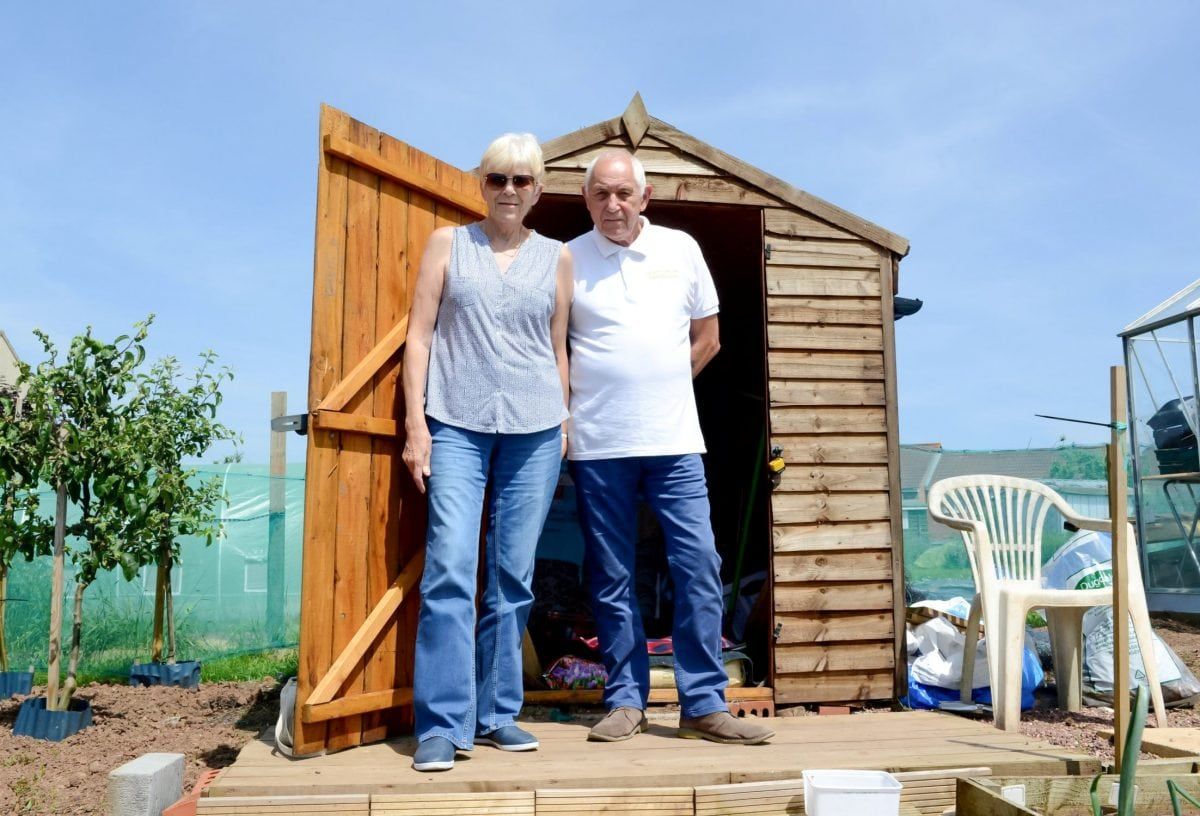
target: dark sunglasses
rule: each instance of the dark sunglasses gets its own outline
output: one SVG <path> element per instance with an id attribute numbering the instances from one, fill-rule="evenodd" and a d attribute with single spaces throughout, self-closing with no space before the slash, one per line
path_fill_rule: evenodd
<path id="1" fill-rule="evenodd" d="M 501 190 L 505 189 L 509 180 L 511 179 L 514 189 L 522 190 L 532 188 L 535 182 L 535 177 L 531 175 L 521 174 L 509 176 L 499 173 L 487 173 L 484 178 L 485 183 L 488 188 L 494 190 Z"/>

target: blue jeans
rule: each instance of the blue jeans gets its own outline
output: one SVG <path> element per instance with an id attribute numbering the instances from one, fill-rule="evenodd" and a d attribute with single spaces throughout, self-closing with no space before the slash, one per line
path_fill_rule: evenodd
<path id="1" fill-rule="evenodd" d="M 562 454 L 559 426 L 529 434 L 479 433 L 428 419 L 432 439 L 431 472 L 428 482 L 428 524 L 415 657 L 414 690 L 415 728 L 419 741 L 440 735 L 466 751 L 472 748 L 475 733 L 486 733 L 513 723 L 523 703 L 522 640 L 533 598 L 531 587 L 536 547 L 557 481 Z M 491 485 L 486 542 L 485 585 L 477 627 L 475 600 L 483 500 L 490 476 Z"/>
<path id="2" fill-rule="evenodd" d="M 590 584 L 602 656 L 608 675 L 603 701 L 609 710 L 619 707 L 646 708 L 649 695 L 649 661 L 634 581 L 639 494 L 649 505 L 662 525 L 668 564 L 674 586 L 674 671 L 683 716 L 692 718 L 727 709 L 723 693 L 728 681 L 721 657 L 722 595 L 719 557 L 715 549 L 705 475 L 699 454 L 571 461 L 586 546 L 585 564 Z"/>

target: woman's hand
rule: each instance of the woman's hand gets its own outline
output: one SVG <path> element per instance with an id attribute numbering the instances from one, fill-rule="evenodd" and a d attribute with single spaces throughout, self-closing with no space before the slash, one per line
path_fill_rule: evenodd
<path id="1" fill-rule="evenodd" d="M 560 458 L 566 458 L 568 450 L 568 437 L 566 433 L 561 433 L 561 451 Z"/>
<path id="2" fill-rule="evenodd" d="M 431 455 L 432 440 L 426 423 L 422 422 L 411 426 L 406 425 L 406 439 L 402 454 L 402 459 L 409 471 L 419 492 L 424 494 L 426 490 L 425 479 L 431 475 L 430 459 Z"/>

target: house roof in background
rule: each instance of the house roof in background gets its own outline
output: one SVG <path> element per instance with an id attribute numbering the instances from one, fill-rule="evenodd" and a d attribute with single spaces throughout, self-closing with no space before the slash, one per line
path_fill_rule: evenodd
<path id="1" fill-rule="evenodd" d="M 1103 457 L 1105 449 L 1104 445 L 1006 450 L 982 450 L 978 451 L 944 450 L 928 445 L 914 446 L 902 445 L 900 451 L 902 488 L 906 490 L 919 490 L 945 478 L 973 474 L 987 474 L 1018 477 L 1044 481 L 1049 480 L 1051 468 L 1066 452 L 1075 451 L 1095 452 Z M 936 467 L 929 473 L 931 458 L 937 457 Z"/>

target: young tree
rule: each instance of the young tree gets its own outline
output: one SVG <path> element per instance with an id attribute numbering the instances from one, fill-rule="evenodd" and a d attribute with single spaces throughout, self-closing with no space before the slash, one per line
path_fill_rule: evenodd
<path id="1" fill-rule="evenodd" d="M 137 528 L 146 515 L 146 465 L 137 434 L 136 370 L 146 356 L 143 345 L 153 316 L 134 326 L 134 334 L 106 343 L 95 338 L 90 327 L 72 340 L 65 358 L 60 362 L 57 349 L 47 335 L 35 331 L 47 357 L 35 368 L 20 363 L 29 446 L 38 464 L 38 479 L 53 486 L 56 493 L 47 700 L 47 710 L 65 711 L 75 687 L 75 676 L 81 648 L 83 592 L 101 569 L 121 566 L 128 576 L 138 568 L 122 543 L 137 537 Z M 77 570 L 72 631 L 70 674 L 61 689 L 61 636 L 67 532 L 82 539 L 85 546 L 71 549 Z M 80 507 L 82 517 L 68 528 L 66 518 L 68 499 Z"/>
<path id="2" fill-rule="evenodd" d="M 180 555 L 178 540 L 183 536 L 202 536 L 210 545 L 217 528 L 214 509 L 223 496 L 220 478 L 202 479 L 197 469 L 184 463 L 205 456 L 217 442 L 239 441 L 235 433 L 215 419 L 222 399 L 221 386 L 233 376 L 229 368 L 216 368 L 217 355 L 211 351 L 202 354 L 200 365 L 190 377 L 184 380 L 179 363 L 173 356 L 161 360 L 139 378 L 139 435 L 151 474 L 141 563 L 157 565 L 152 655 L 152 662 L 162 662 L 164 621 L 167 638 L 167 662 L 174 665 L 176 648 L 174 610 L 171 589 L 171 572 Z"/>
<path id="3" fill-rule="evenodd" d="M 22 421 L 23 401 L 19 387 L 0 384 L 0 673 L 9 671 L 9 659 L 5 629 L 8 594 L 7 589 L 10 568 L 16 557 L 21 556 L 28 560 L 49 553 L 53 526 L 38 513 L 37 477 L 38 467 L 27 423 Z"/>

